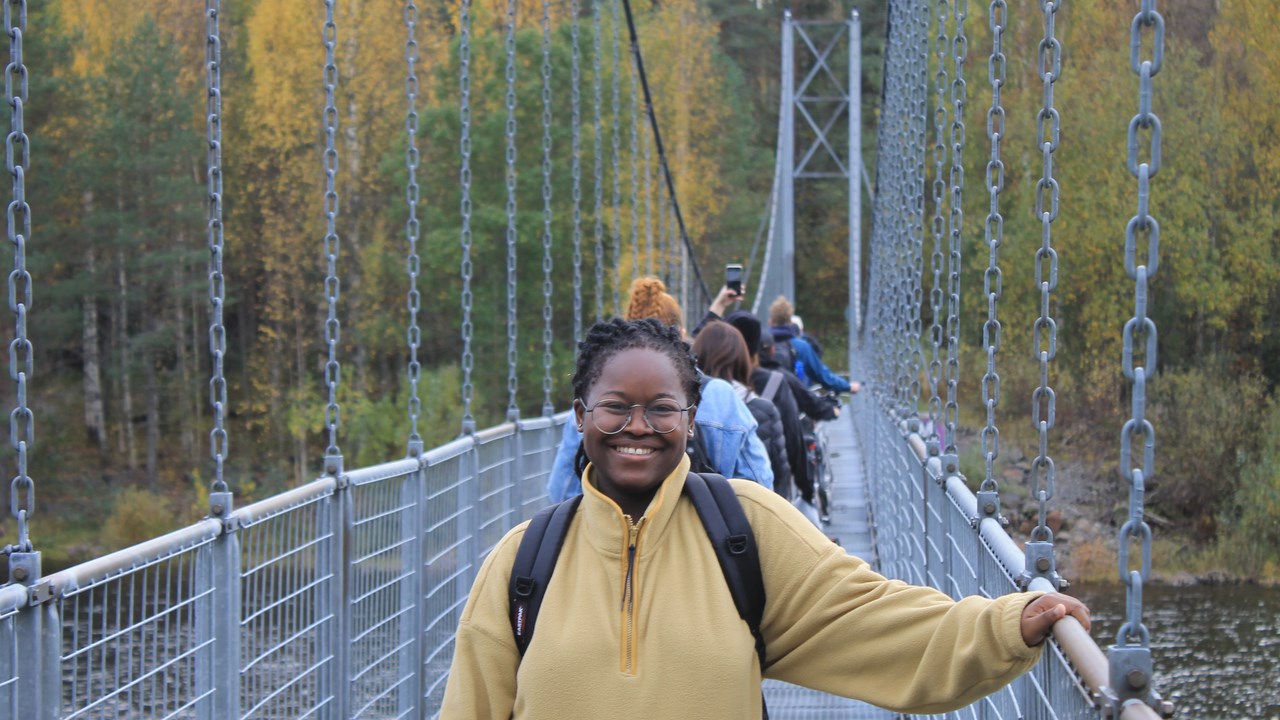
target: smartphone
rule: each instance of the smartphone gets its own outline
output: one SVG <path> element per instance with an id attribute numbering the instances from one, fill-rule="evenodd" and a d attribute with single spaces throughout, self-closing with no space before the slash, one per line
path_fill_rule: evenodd
<path id="1" fill-rule="evenodd" d="M 726 286 L 738 294 L 742 294 L 742 266 L 739 264 L 728 264 L 725 266 L 726 282 Z"/>

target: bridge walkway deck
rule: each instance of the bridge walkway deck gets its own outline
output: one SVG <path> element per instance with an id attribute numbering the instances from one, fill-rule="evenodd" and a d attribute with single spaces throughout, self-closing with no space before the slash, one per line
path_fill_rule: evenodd
<path id="1" fill-rule="evenodd" d="M 867 500 L 864 453 L 854 429 L 852 408 L 847 404 L 838 419 L 824 424 L 834 471 L 835 482 L 830 523 L 825 529 L 827 533 L 838 540 L 848 552 L 876 564 Z M 775 680 L 765 680 L 764 690 L 770 716 L 774 720 L 891 720 L 896 714 L 872 705 Z"/>

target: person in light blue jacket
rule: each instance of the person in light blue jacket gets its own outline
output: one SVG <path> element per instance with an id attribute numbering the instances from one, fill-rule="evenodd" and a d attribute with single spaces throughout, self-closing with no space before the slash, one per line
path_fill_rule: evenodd
<path id="1" fill-rule="evenodd" d="M 696 425 L 712 469 L 725 477 L 753 480 L 770 489 L 773 485 L 773 475 L 765 447 L 756 434 L 757 422 L 729 383 L 717 378 L 708 378 L 702 388 L 702 397 L 696 416 Z M 667 324 L 682 327 L 682 316 L 677 301 L 665 291 L 665 286 L 658 278 L 642 277 L 633 282 L 626 317 L 627 321 L 651 316 Z M 565 423 L 560 446 L 553 462 L 547 485 L 547 494 L 551 502 L 558 502 L 582 493 L 580 476 L 574 468 L 582 437 L 573 423 Z"/>

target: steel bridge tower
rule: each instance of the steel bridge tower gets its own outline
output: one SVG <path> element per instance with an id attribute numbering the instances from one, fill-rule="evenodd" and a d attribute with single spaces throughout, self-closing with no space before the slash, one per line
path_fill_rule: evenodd
<path id="1" fill-rule="evenodd" d="M 777 154 L 768 245 L 753 310 L 758 316 L 767 313 L 768 304 L 780 294 L 795 300 L 796 207 L 795 194 L 797 180 L 844 179 L 847 189 L 848 225 L 850 350 L 861 325 L 861 198 L 858 185 L 862 168 L 860 83 L 861 73 L 861 31 L 858 13 L 855 9 L 847 21 L 795 20 L 788 10 L 783 19 L 781 60 L 782 70 Z M 823 242 L 815 238 L 805 238 L 808 243 Z"/>

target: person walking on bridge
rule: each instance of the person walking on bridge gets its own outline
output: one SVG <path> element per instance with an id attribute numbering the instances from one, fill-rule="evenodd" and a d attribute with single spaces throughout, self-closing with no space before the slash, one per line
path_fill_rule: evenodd
<path id="1" fill-rule="evenodd" d="M 837 393 L 857 393 L 861 386 L 837 375 L 826 366 L 807 339 L 802 336 L 793 322 L 793 307 L 786 297 L 780 295 L 771 303 L 769 315 L 770 329 L 775 345 L 775 355 L 784 368 L 792 371 L 807 383 L 815 383 Z"/>
<path id="2" fill-rule="evenodd" d="M 537 624 L 525 626 L 527 607 L 514 601 L 524 576 L 512 577 L 530 522 L 512 528 L 485 559 L 461 615 L 440 717 L 450 720 L 576 720 L 628 716 L 663 719 L 763 717 L 762 678 L 774 678 L 865 701 L 902 713 L 935 714 L 961 708 L 1009 683 L 1038 662 L 1053 624 L 1070 614 L 1089 628 L 1088 608 L 1070 596 L 1032 592 L 956 600 L 935 589 L 887 579 L 829 540 L 782 497 L 755 482 L 718 479 L 749 524 L 761 581 L 759 622 L 750 628 L 738 608 L 702 515 L 712 480 L 690 473 L 685 447 L 697 425 L 702 396 L 696 363 L 678 329 L 650 319 L 630 322 L 616 319 L 593 326 L 580 344 L 573 381 L 574 416 L 587 461 L 581 473 L 584 496 L 570 507 L 552 574 L 541 588 Z"/>

